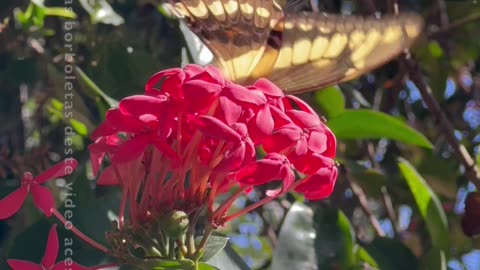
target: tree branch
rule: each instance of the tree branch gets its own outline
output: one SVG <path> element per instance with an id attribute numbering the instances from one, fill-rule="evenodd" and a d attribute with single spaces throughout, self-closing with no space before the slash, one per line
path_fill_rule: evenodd
<path id="1" fill-rule="evenodd" d="M 446 34 L 463 26 L 466 24 L 474 22 L 480 20 L 480 13 L 476 13 L 459 20 L 455 21 L 451 23 L 446 27 L 430 33 L 428 35 L 429 38 L 435 38 L 439 36 L 439 35 Z"/>
<path id="2" fill-rule="evenodd" d="M 480 172 L 475 162 L 468 152 L 464 145 L 461 144 L 454 135 L 454 128 L 442 110 L 439 104 L 433 96 L 431 88 L 424 80 L 422 76 L 417 63 L 411 58 L 405 55 L 399 59 L 401 63 L 405 65 L 407 68 L 410 80 L 412 81 L 419 90 L 423 100 L 430 112 L 434 116 L 439 128 L 443 133 L 447 141 L 452 148 L 457 159 L 465 168 L 465 175 L 469 181 L 471 181 L 480 190 Z"/>
<path id="3" fill-rule="evenodd" d="M 367 216 L 371 224 L 377 235 L 381 237 L 385 237 L 385 233 L 381 227 L 379 222 L 370 209 L 368 205 L 367 197 L 362 188 L 354 181 L 353 180 L 347 168 L 343 165 L 342 166 L 341 164 L 340 169 L 342 171 L 345 178 L 349 184 L 353 192 L 357 198 L 363 211 Z"/>

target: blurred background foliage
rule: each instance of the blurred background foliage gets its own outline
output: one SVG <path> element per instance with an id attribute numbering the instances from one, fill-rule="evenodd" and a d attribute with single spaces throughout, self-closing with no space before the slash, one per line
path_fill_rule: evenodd
<path id="1" fill-rule="evenodd" d="M 409 70 L 396 60 L 354 81 L 301 96 L 325 116 L 339 141 L 337 159 L 341 166 L 337 185 L 331 198 L 321 202 L 308 202 L 293 193 L 229 224 L 221 233 L 229 237 L 231 246 L 212 260 L 238 261 L 237 252 L 247 264 L 225 264 L 222 269 L 285 269 L 469 269 L 480 269 L 480 239 L 465 236 L 480 233 L 479 196 L 470 196 L 471 213 L 464 217 L 466 193 L 475 191 L 475 185 L 465 177 L 465 167 L 456 157 L 446 134 L 422 100 L 419 90 L 406 76 Z M 141 93 L 147 78 L 157 71 L 201 59 L 202 47 L 188 47 L 186 41 L 192 39 L 189 33 L 182 34 L 178 21 L 170 16 L 159 2 L 146 0 L 1 0 L 0 9 L 0 199 L 17 187 L 22 172 L 29 170 L 38 173 L 64 156 L 64 127 L 71 126 L 74 155 L 82 164 L 75 175 L 54 185 L 59 205 L 67 196 L 75 200 L 74 224 L 97 241 L 104 243 L 103 236 L 115 214 L 119 199 L 118 190 L 96 188 L 88 163 L 88 136 L 103 117 L 105 111 L 123 97 Z M 399 0 L 399 10 L 421 13 L 426 23 L 424 34 L 411 50 L 425 81 L 430 85 L 434 96 L 454 128 L 455 137 L 473 157 L 479 156 L 480 134 L 480 4 L 475 0 Z M 40 260 L 50 224 L 30 203 L 15 218 L 0 223 L 0 268 L 7 269 L 5 258 Z M 290 10 L 308 10 L 311 3 L 323 12 L 370 15 L 374 11 L 385 13 L 392 11 L 394 0 L 329 0 L 313 1 L 299 0 L 286 3 Z M 110 260 L 77 240 L 73 247 L 75 260 L 85 265 L 93 265 Z M 257 200 L 262 192 L 253 192 L 235 204 L 240 208 Z M 73 118 L 64 118 L 63 108 L 71 105 L 74 109 Z M 73 97 L 66 97 L 65 85 L 68 80 L 73 84 Z M 72 181 L 74 193 L 65 187 Z M 70 233 L 62 229 L 59 234 L 66 236 Z"/>

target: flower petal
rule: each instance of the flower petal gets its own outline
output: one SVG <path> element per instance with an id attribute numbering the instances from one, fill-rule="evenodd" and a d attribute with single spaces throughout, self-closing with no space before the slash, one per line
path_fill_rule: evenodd
<path id="1" fill-rule="evenodd" d="M 119 108 L 123 113 L 128 114 L 136 118 L 140 117 L 141 115 L 148 114 L 153 114 L 157 111 L 161 110 L 168 98 L 164 95 L 154 97 L 145 95 L 133 95 L 135 96 L 130 96 L 121 100 L 119 104 Z"/>
<path id="2" fill-rule="evenodd" d="M 117 150 L 113 155 L 112 159 L 112 163 L 121 163 L 133 160 L 137 158 L 142 155 L 145 149 L 150 142 L 150 138 L 147 136 L 138 136 L 133 138 L 119 146 Z"/>
<path id="3" fill-rule="evenodd" d="M 294 103 L 295 107 L 298 107 L 301 111 L 314 115 L 318 117 L 316 112 L 306 103 L 301 99 L 295 96 L 291 95 L 287 95 L 285 101 L 287 101 L 287 100 Z M 293 109 L 293 106 L 288 102 L 284 102 L 286 109 Z"/>
<path id="4" fill-rule="evenodd" d="M 281 152 L 290 147 L 298 140 L 301 138 L 301 134 L 302 130 L 296 125 L 291 124 L 281 128 L 276 131 L 270 136 L 269 136 L 263 141 L 262 145 L 265 151 L 269 152 Z"/>
<path id="5" fill-rule="evenodd" d="M 67 175 L 71 174 L 76 168 L 78 164 L 78 163 L 75 159 L 71 158 L 67 158 L 59 163 L 49 168 L 49 169 L 33 179 L 33 181 L 39 184 L 41 184 L 54 179 Z"/>
<path id="6" fill-rule="evenodd" d="M 22 186 L 2 199 L 0 201 L 0 220 L 6 219 L 8 218 L 17 212 L 23 203 L 28 193 L 27 187 L 26 185 L 22 185 Z"/>
<path id="7" fill-rule="evenodd" d="M 136 134 L 141 133 L 144 129 L 144 124 L 140 121 L 132 116 L 125 114 L 119 109 L 111 109 L 106 112 L 105 121 L 101 123 L 99 127 L 93 132 L 91 136 L 90 136 L 92 140 L 96 140 L 98 138 L 103 136 L 107 136 L 115 134 L 119 132 L 128 132 Z"/>
<path id="8" fill-rule="evenodd" d="M 242 107 L 231 100 L 223 96 L 219 97 L 219 104 L 223 112 L 223 116 L 225 120 L 228 125 L 231 125 L 237 122 L 240 117 L 242 113 Z"/>
<path id="9" fill-rule="evenodd" d="M 269 96 L 278 97 L 283 97 L 284 95 L 281 89 L 279 88 L 274 84 L 268 80 L 263 78 L 261 78 L 254 83 L 254 86 L 265 94 Z"/>
<path id="10" fill-rule="evenodd" d="M 59 247 L 58 239 L 58 235 L 56 229 L 56 224 L 54 224 L 50 229 L 44 255 L 41 261 L 41 265 L 45 267 L 46 269 L 50 269 L 55 263 L 57 258 Z"/>
<path id="11" fill-rule="evenodd" d="M 9 260 L 7 260 L 8 265 L 14 270 L 42 270 L 42 266 L 38 264 L 28 261 L 11 259 Z"/>
<path id="12" fill-rule="evenodd" d="M 302 128 L 308 128 L 321 126 L 322 123 L 319 118 L 317 114 L 311 114 L 303 111 L 293 110 L 287 110 L 286 113 L 293 121 L 295 123 L 298 125 Z"/>
<path id="13" fill-rule="evenodd" d="M 240 140 L 241 136 L 234 130 L 224 123 L 218 119 L 210 116 L 201 116 L 196 118 L 192 119 L 196 126 L 205 134 L 213 138 L 222 140 L 235 142 Z"/>
<path id="14" fill-rule="evenodd" d="M 183 72 L 181 69 L 177 68 L 174 68 L 170 69 L 164 70 L 154 74 L 150 78 L 147 82 L 145 86 L 145 92 L 147 93 L 151 93 L 153 89 L 153 88 L 159 81 L 165 77 L 170 77 L 175 75 L 180 76 L 177 74 L 183 74 Z"/>
<path id="15" fill-rule="evenodd" d="M 308 141 L 308 148 L 312 151 L 320 154 L 326 151 L 327 149 L 327 141 L 328 139 L 326 134 L 321 132 L 312 131 L 309 136 Z"/>
<path id="16" fill-rule="evenodd" d="M 257 90 L 250 90 L 242 86 L 232 83 L 224 87 L 222 93 L 224 95 L 228 98 L 235 101 L 240 102 L 247 104 L 261 105 L 266 103 L 267 101 L 266 97 L 261 91 Z"/>
<path id="17" fill-rule="evenodd" d="M 30 191 L 32 195 L 33 199 L 34 205 L 40 210 L 48 217 L 50 217 L 54 208 L 55 208 L 55 203 L 54 198 L 49 189 L 45 187 L 41 186 L 37 184 L 32 184 L 30 188 Z"/>
<path id="18" fill-rule="evenodd" d="M 265 106 L 259 110 L 257 114 L 256 121 L 256 126 L 260 132 L 261 131 L 264 134 L 268 135 L 272 134 L 274 126 L 274 120 L 271 113 L 270 108 L 269 106 Z"/>
<path id="19" fill-rule="evenodd" d="M 61 261 L 54 265 L 53 269 L 51 270 L 67 270 L 65 269 L 72 270 L 87 270 L 91 268 L 87 267 L 86 267 L 74 262 L 69 262 L 68 264 L 66 260 L 63 261 Z"/>
<path id="20" fill-rule="evenodd" d="M 338 171 L 336 165 L 331 167 L 325 167 L 320 169 L 316 173 L 305 179 L 295 188 L 296 191 L 304 194 L 305 197 L 310 200 L 319 200 L 327 198 L 333 191 L 337 177 Z"/>
<path id="21" fill-rule="evenodd" d="M 278 159 L 270 158 L 266 157 L 266 158 L 251 163 L 241 168 L 237 172 L 234 177 L 238 182 L 249 185 L 260 185 L 264 184 L 273 180 L 283 180 L 279 175 L 283 165 L 283 161 Z M 282 156 L 277 154 L 275 155 Z"/>

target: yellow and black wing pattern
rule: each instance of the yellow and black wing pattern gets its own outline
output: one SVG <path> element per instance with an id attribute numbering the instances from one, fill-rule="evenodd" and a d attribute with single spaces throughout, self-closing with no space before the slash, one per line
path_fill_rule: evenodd
<path id="1" fill-rule="evenodd" d="M 251 77 L 266 52 L 268 39 L 271 30 L 283 17 L 283 10 L 273 0 L 174 0 L 170 2 L 177 14 L 185 19 L 190 28 L 206 45 L 212 52 L 215 58 L 213 63 L 220 68 L 228 78 L 239 83 Z M 273 67 L 273 62 L 269 65 Z"/>
<path id="2" fill-rule="evenodd" d="M 289 93 L 299 93 L 319 89 L 326 86 L 351 80 L 374 69 L 387 62 L 409 47 L 420 34 L 423 23 L 420 16 L 413 14 L 403 14 L 396 16 L 385 17 L 381 19 L 320 14 L 316 13 L 300 13 L 298 14 L 288 14 L 285 19 L 281 33 L 281 44 L 275 65 L 267 78 Z"/>
<path id="3" fill-rule="evenodd" d="M 186 20 L 190 28 L 206 45 L 212 52 L 215 58 L 214 64 L 220 68 L 229 79 L 241 84 L 249 84 L 261 77 L 268 78 L 287 93 L 294 94 L 314 90 L 353 79 L 374 69 L 390 60 L 409 47 L 420 34 L 423 24 L 420 16 L 413 14 L 402 14 L 379 19 L 305 12 L 286 15 L 274 0 L 171 0 L 171 4 L 178 15 Z"/>

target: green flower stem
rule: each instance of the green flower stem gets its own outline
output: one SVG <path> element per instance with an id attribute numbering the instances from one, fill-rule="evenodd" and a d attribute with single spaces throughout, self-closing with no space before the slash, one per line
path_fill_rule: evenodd
<path id="1" fill-rule="evenodd" d="M 193 234 L 189 234 L 188 236 L 187 234 L 187 241 L 188 255 L 191 256 L 195 253 L 196 249 L 195 247 L 194 236 Z"/>
<path id="2" fill-rule="evenodd" d="M 179 258 L 184 258 L 188 254 L 187 251 L 187 247 L 185 245 L 183 240 L 181 239 L 177 239 L 176 242 L 179 249 L 178 255 L 179 253 Z M 181 257 L 180 256 L 181 254 Z"/>
<path id="3" fill-rule="evenodd" d="M 175 240 L 173 239 L 169 239 L 168 254 L 168 258 L 173 259 L 175 259 Z"/>
<path id="4" fill-rule="evenodd" d="M 214 229 L 212 226 L 207 226 L 205 230 L 204 234 L 195 252 L 192 257 L 196 264 L 198 264 L 198 261 L 202 255 L 203 251 L 208 240 L 212 233 L 213 233 Z"/>
<path id="5" fill-rule="evenodd" d="M 163 256 L 167 256 L 168 252 L 168 239 L 164 238 L 166 237 L 160 229 L 158 233 L 159 237 L 158 240 L 160 244 L 159 243 L 160 251 Z"/>

